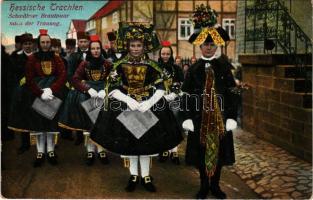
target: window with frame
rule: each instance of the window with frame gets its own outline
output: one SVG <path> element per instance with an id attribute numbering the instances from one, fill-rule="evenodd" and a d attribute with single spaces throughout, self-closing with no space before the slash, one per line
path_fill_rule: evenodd
<path id="1" fill-rule="evenodd" d="M 113 13 L 112 18 L 112 22 L 113 24 L 117 24 L 119 21 L 119 14 L 117 11 Z"/>
<path id="2" fill-rule="evenodd" d="M 235 19 L 231 19 L 232 18 L 228 19 L 223 19 L 223 27 L 226 31 L 228 34 L 230 38 L 231 39 L 235 39 Z"/>
<path id="3" fill-rule="evenodd" d="M 90 20 L 92 21 L 87 22 L 86 31 L 88 31 L 96 28 L 96 25 L 94 20 Z"/>
<path id="4" fill-rule="evenodd" d="M 178 39 L 181 40 L 188 40 L 190 36 L 193 32 L 193 26 L 191 22 L 188 18 L 182 18 L 178 19 Z"/>

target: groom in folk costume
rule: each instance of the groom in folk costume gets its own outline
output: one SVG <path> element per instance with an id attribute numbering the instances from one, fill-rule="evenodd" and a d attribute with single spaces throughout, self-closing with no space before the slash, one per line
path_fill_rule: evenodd
<path id="1" fill-rule="evenodd" d="M 231 70 L 232 67 L 225 56 L 221 54 L 221 48 L 229 40 L 229 36 L 223 28 L 216 24 L 217 20 L 217 13 L 209 7 L 202 4 L 196 10 L 193 16 L 193 20 L 195 27 L 195 32 L 189 37 L 189 42 L 195 45 L 199 45 L 202 55 L 200 59 L 194 64 L 189 69 L 182 87 L 182 90 L 187 93 L 186 103 L 186 119 L 183 124 L 183 128 L 192 132 L 188 137 L 186 153 L 186 161 L 197 166 L 200 173 L 201 185 L 196 197 L 201 199 L 206 198 L 209 192 L 214 196 L 222 199 L 226 198 L 226 194 L 221 190 L 219 184 L 222 166 L 225 165 L 232 165 L 235 161 L 234 156 L 233 139 L 231 130 L 235 129 L 237 125 L 236 120 L 235 122 L 237 109 L 235 104 L 236 96 L 232 91 L 236 85 Z"/>

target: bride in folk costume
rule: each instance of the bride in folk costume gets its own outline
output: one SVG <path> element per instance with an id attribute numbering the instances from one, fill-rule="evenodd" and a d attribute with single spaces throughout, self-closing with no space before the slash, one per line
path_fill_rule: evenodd
<path id="1" fill-rule="evenodd" d="M 90 98 L 91 102 L 96 109 L 101 109 L 101 104 L 97 105 L 100 99 L 102 103 L 106 94 L 104 89 L 105 87 L 105 81 L 112 64 L 105 60 L 101 53 L 102 47 L 100 39 L 98 35 L 91 35 L 89 46 L 86 57 L 86 60 L 81 62 L 75 72 L 71 81 L 72 84 L 75 90 L 71 90 L 66 99 L 64 104 L 64 108 L 59 121 L 59 126 L 70 130 L 79 131 L 83 131 L 86 138 L 86 147 L 87 149 L 86 164 L 90 166 L 94 163 L 96 150 L 97 150 L 99 158 L 103 164 L 107 164 L 109 162 L 104 149 L 100 145 L 96 145 L 90 142 L 89 137 L 89 133 L 93 125 L 91 119 L 81 104 Z"/>
<path id="2" fill-rule="evenodd" d="M 158 49 L 160 45 L 152 25 L 146 25 L 138 23 L 128 23 L 120 22 L 117 37 L 117 51 L 126 51 L 128 54 L 120 60 L 115 63 L 109 77 L 107 88 L 108 97 L 105 102 L 105 109 L 101 111 L 91 133 L 91 139 L 110 151 L 126 156 L 129 160 L 129 169 L 131 174 L 125 191 L 131 192 L 135 190 L 136 186 L 139 182 L 138 164 L 140 164 L 141 174 L 141 182 L 145 189 L 151 192 L 155 192 L 156 190 L 149 173 L 150 163 L 150 155 L 159 153 L 177 146 L 181 142 L 182 138 L 179 129 L 179 125 L 176 123 L 175 118 L 169 107 L 167 102 L 163 97 L 165 90 L 162 78 L 162 71 L 158 64 L 146 57 L 146 53 Z M 144 125 L 143 129 L 140 125 Z M 144 129 L 147 125 L 148 129 Z"/>
<path id="3" fill-rule="evenodd" d="M 197 198 L 206 198 L 209 191 L 217 198 L 226 198 L 226 194 L 221 190 L 219 184 L 222 166 L 225 165 L 231 165 L 235 162 L 234 155 L 233 139 L 231 130 L 236 128 L 237 124 L 235 120 L 237 109 L 236 104 L 237 96 L 234 90 L 236 86 L 231 70 L 232 66 L 221 52 L 221 48 L 229 40 L 229 36 L 223 28 L 216 24 L 217 20 L 217 13 L 209 7 L 202 4 L 196 8 L 193 20 L 195 25 L 195 32 L 189 37 L 189 42 L 195 45 L 199 45 L 202 55 L 200 59 L 190 67 L 186 75 L 182 90 L 187 93 L 188 107 L 189 112 L 186 112 L 186 120 L 183 124 L 184 128 L 193 132 L 188 135 L 186 154 L 186 161 L 197 166 L 200 172 L 201 184 L 200 190 L 197 194 Z"/>
<path id="4" fill-rule="evenodd" d="M 43 162 L 47 151 L 47 158 L 51 165 L 57 165 L 56 155 L 54 150 L 56 137 L 55 136 L 59 133 L 57 123 L 58 117 L 58 113 L 53 116 L 50 112 L 57 112 L 58 106 L 56 106 L 54 111 L 48 110 L 50 111 L 45 110 L 42 106 L 50 102 L 55 102 L 56 98 L 54 97 L 63 98 L 64 94 L 64 87 L 66 79 L 66 73 L 63 61 L 60 56 L 56 55 L 50 51 L 51 47 L 51 39 L 46 30 L 40 28 L 40 34 L 37 39 L 38 43 L 39 51 L 29 56 L 26 65 L 26 71 L 25 75 L 26 79 L 26 87 L 23 88 L 20 93 L 20 98 L 15 99 L 17 102 L 16 110 L 12 112 L 16 112 L 15 117 L 10 120 L 9 127 L 14 130 L 25 132 L 31 132 L 31 134 L 36 136 L 37 154 L 34 164 L 34 167 L 39 167 Z M 35 104 L 40 105 L 36 111 L 32 108 Z M 49 114 L 51 118 L 47 117 Z"/>

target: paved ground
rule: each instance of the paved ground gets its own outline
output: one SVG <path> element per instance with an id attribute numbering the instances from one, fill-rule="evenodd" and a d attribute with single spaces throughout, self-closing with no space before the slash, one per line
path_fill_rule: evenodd
<path id="1" fill-rule="evenodd" d="M 249 186 L 252 189 L 257 193 L 264 198 L 287 199 L 309 199 L 312 195 L 312 167 L 311 163 L 306 162 L 291 155 L 284 150 L 274 145 L 268 143 L 257 138 L 253 135 L 238 129 L 234 134 L 236 158 L 236 164 L 229 170 L 239 175 Z"/>
<path id="2" fill-rule="evenodd" d="M 193 198 L 199 187 L 199 174 L 194 168 L 185 165 L 183 159 L 183 155 L 180 155 L 182 163 L 179 167 L 169 162 L 167 163 L 159 163 L 155 158 L 151 172 L 157 189 L 157 193 L 150 193 L 145 191 L 140 185 L 134 193 L 128 193 L 123 190 L 129 177 L 129 173 L 127 169 L 123 168 L 122 160 L 117 156 L 111 154 L 110 159 L 111 163 L 105 166 L 97 161 L 93 167 L 88 167 L 84 165 L 83 156 L 85 152 L 83 146 L 76 146 L 70 141 L 61 141 L 57 149 L 60 164 L 55 167 L 51 166 L 46 162 L 40 169 L 35 169 L 30 165 L 35 154 L 35 146 L 31 150 L 21 155 L 17 155 L 16 151 L 18 144 L 18 136 L 15 140 L 4 142 L 2 156 L 2 164 L 4 168 L 2 171 L 1 190 L 2 196 L 8 198 L 158 198 L 162 199 L 175 198 L 188 199 Z M 236 174 L 231 172 L 228 168 L 222 171 L 221 187 L 227 194 L 229 198 L 236 199 L 254 199 L 259 197 L 256 193 L 245 184 Z M 182 144 L 180 149 L 183 154 L 185 144 Z"/>
<path id="3" fill-rule="evenodd" d="M 180 147 L 180 155 L 182 163 L 179 167 L 169 163 L 160 163 L 154 158 L 151 174 L 154 178 L 157 189 L 156 193 L 146 192 L 140 185 L 134 194 L 123 191 L 129 176 L 128 170 L 124 168 L 122 161 L 118 156 L 110 154 L 110 164 L 105 166 L 98 162 L 92 167 L 85 166 L 83 158 L 84 152 L 83 146 L 76 146 L 70 141 L 61 141 L 57 149 L 60 164 L 54 168 L 47 163 L 42 167 L 36 170 L 30 165 L 35 154 L 35 147 L 22 155 L 17 155 L 18 138 L 12 141 L 8 141 L 3 144 L 2 163 L 4 167 L 2 171 L 1 190 L 3 196 L 7 198 L 158 198 L 162 199 L 175 198 L 188 199 L 193 198 L 199 187 L 199 174 L 194 168 L 185 165 L 183 157 L 185 142 Z M 307 199 L 311 197 L 312 189 L 312 165 L 291 155 L 280 148 L 259 139 L 247 132 L 238 129 L 234 134 L 236 158 L 236 164 L 232 167 L 223 168 L 221 186 L 230 199 L 256 199 L 260 198 L 273 199 Z"/>

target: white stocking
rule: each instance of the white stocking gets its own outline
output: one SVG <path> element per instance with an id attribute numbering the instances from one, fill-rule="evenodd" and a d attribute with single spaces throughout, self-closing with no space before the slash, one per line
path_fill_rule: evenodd
<path id="1" fill-rule="evenodd" d="M 129 168 L 130 172 L 131 175 L 135 175 L 138 176 L 138 156 L 130 156 L 132 157 L 128 157 L 128 158 L 130 162 Z"/>
<path id="2" fill-rule="evenodd" d="M 93 152 L 94 154 L 96 146 L 88 140 L 86 147 L 87 148 L 87 152 Z"/>
<path id="3" fill-rule="evenodd" d="M 36 144 L 37 148 L 37 152 L 40 153 L 45 153 L 45 141 L 46 137 L 44 136 L 47 134 L 43 133 L 37 133 L 39 134 L 35 136 L 38 138 L 36 138 L 37 140 Z"/>
<path id="4" fill-rule="evenodd" d="M 141 173 L 141 177 L 149 176 L 150 164 L 150 156 L 146 156 L 146 155 L 144 156 L 140 156 L 140 161 Z"/>
<path id="5" fill-rule="evenodd" d="M 54 139 L 55 133 L 51 133 L 47 132 L 46 134 L 47 140 L 47 152 L 49 152 L 54 151 L 55 147 L 55 143 Z"/>

